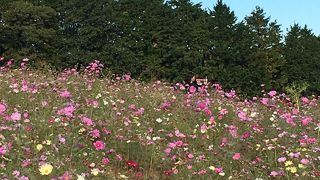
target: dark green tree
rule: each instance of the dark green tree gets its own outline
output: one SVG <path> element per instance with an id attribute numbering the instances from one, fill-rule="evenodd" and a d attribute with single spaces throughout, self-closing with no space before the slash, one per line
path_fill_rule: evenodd
<path id="1" fill-rule="evenodd" d="M 319 38 L 317 38 L 307 26 L 301 28 L 298 24 L 294 24 L 291 28 L 286 37 L 285 42 L 284 55 L 287 60 L 287 62 L 283 68 L 283 73 L 286 78 L 288 85 L 292 83 L 301 84 L 306 81 L 309 85 L 309 92 L 320 92 L 320 79 L 319 81 L 320 67 L 319 61 L 320 55 L 320 43 Z"/>
<path id="2" fill-rule="evenodd" d="M 222 0 L 218 0 L 217 4 L 214 6 L 213 10 L 209 12 L 210 16 L 208 22 L 209 40 L 209 58 L 205 60 L 206 64 L 205 68 L 207 68 L 209 73 L 208 76 L 211 79 L 224 84 L 225 87 L 230 88 L 230 86 L 235 85 L 231 81 L 230 77 L 230 73 L 234 74 L 233 70 L 235 65 L 235 40 L 237 35 L 235 31 L 236 19 L 234 12 L 225 4 L 224 4 Z"/>
<path id="3" fill-rule="evenodd" d="M 23 1 L 13 1 L 0 5 L 1 9 L 0 40 L 0 44 L 1 54 L 8 58 L 13 58 L 17 60 L 27 57 L 32 60 L 37 60 L 41 59 L 46 60 L 53 60 L 53 55 L 57 52 L 55 47 L 57 34 L 57 26 L 56 11 L 50 7 L 44 6 L 36 6 L 29 2 Z"/>
<path id="4" fill-rule="evenodd" d="M 264 9 L 257 7 L 251 14 L 245 18 L 246 25 L 248 26 L 250 33 L 249 39 L 251 40 L 250 45 L 250 53 L 248 54 L 249 66 L 253 73 L 259 76 L 253 80 L 254 84 L 259 88 L 259 84 L 265 84 L 267 89 L 277 88 L 279 78 L 280 69 L 285 62 L 285 60 L 282 53 L 283 49 L 283 44 L 281 43 L 282 35 L 281 37 L 280 25 L 278 25 L 276 21 L 270 23 L 270 17 L 265 17 Z M 257 93 L 258 89 L 253 90 Z"/>

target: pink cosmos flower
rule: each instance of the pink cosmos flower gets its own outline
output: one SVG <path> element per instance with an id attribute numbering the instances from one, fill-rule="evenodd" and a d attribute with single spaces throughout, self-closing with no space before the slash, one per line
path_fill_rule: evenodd
<path id="1" fill-rule="evenodd" d="M 223 168 L 221 167 L 216 167 L 215 169 L 215 173 L 217 173 L 218 174 L 223 172 Z"/>
<path id="2" fill-rule="evenodd" d="M 29 178 L 25 176 L 22 176 L 17 179 L 19 180 L 29 180 Z"/>
<path id="3" fill-rule="evenodd" d="M 182 138 L 187 137 L 185 135 L 178 130 L 176 130 L 175 133 L 176 137 L 178 137 Z"/>
<path id="4" fill-rule="evenodd" d="M 263 98 L 262 97 L 261 102 L 263 105 L 268 105 L 269 101 L 269 99 L 267 98 Z"/>
<path id="5" fill-rule="evenodd" d="M 196 92 L 197 91 L 196 87 L 192 86 L 189 88 L 189 92 L 192 94 Z"/>
<path id="6" fill-rule="evenodd" d="M 269 92 L 268 95 L 272 97 L 274 97 L 277 93 L 277 92 L 273 90 Z"/>
<path id="7" fill-rule="evenodd" d="M 237 138 L 238 136 L 238 132 L 237 134 L 238 127 L 234 126 L 235 125 L 232 125 L 228 126 L 228 127 L 230 135 L 231 134 L 233 138 Z"/>
<path id="8" fill-rule="evenodd" d="M 221 141 L 220 147 L 226 146 L 228 142 L 228 139 L 225 137 L 223 137 Z"/>
<path id="9" fill-rule="evenodd" d="M 99 138 L 100 136 L 100 131 L 97 129 L 95 129 L 91 131 L 91 135 L 95 138 Z"/>
<path id="10" fill-rule="evenodd" d="M 62 180 L 71 180 L 72 178 L 72 176 L 70 172 L 66 171 L 62 176 L 57 179 Z"/>
<path id="11" fill-rule="evenodd" d="M 239 153 L 235 153 L 232 158 L 234 159 L 232 160 L 239 160 L 241 158 L 241 154 Z"/>
<path id="12" fill-rule="evenodd" d="M 305 165 L 309 164 L 310 161 L 307 159 L 301 159 L 301 161 L 300 162 Z"/>
<path id="13" fill-rule="evenodd" d="M 304 104 L 308 104 L 310 102 L 308 98 L 306 97 L 302 97 L 301 100 Z"/>
<path id="14" fill-rule="evenodd" d="M 251 135 L 251 133 L 250 132 L 246 132 L 242 134 L 241 139 L 246 139 L 250 137 Z"/>
<path id="15" fill-rule="evenodd" d="M 236 96 L 236 92 L 233 90 L 229 91 L 231 92 L 226 92 L 225 94 L 228 98 L 232 98 Z"/>
<path id="16" fill-rule="evenodd" d="M 89 118 L 85 116 L 84 116 L 82 117 L 81 118 L 82 122 L 86 125 L 88 126 L 92 126 L 93 124 L 93 123 L 92 119 Z"/>
<path id="17" fill-rule="evenodd" d="M 278 172 L 274 171 L 273 170 L 270 174 L 270 176 L 274 177 L 278 176 Z"/>
<path id="18" fill-rule="evenodd" d="M 57 114 L 62 115 L 69 116 L 67 117 L 72 117 L 73 115 L 74 110 L 75 112 L 75 107 L 73 105 L 69 105 L 65 107 L 59 110 L 58 110 Z"/>
<path id="19" fill-rule="evenodd" d="M 247 121 L 248 120 L 247 113 L 245 112 L 241 111 L 238 113 L 238 117 L 240 118 L 240 121 Z"/>
<path id="20" fill-rule="evenodd" d="M 6 105 L 2 103 L 0 103 L 0 115 L 2 115 L 6 110 Z"/>
<path id="21" fill-rule="evenodd" d="M 312 117 L 306 117 L 302 119 L 301 122 L 304 126 L 306 126 L 312 121 Z"/>
<path id="22" fill-rule="evenodd" d="M 21 119 L 21 114 L 19 112 L 16 112 L 12 113 L 10 117 L 12 121 L 20 121 Z"/>
<path id="23" fill-rule="evenodd" d="M 5 154 L 6 154 L 7 151 L 5 147 L 4 146 L 0 146 L 0 154 L 1 156 Z"/>
<path id="24" fill-rule="evenodd" d="M 93 143 L 93 144 L 96 150 L 103 150 L 105 147 L 105 143 L 99 140 Z"/>
<path id="25" fill-rule="evenodd" d="M 195 156 L 194 155 L 190 153 L 186 156 L 190 159 L 191 159 Z"/>
<path id="26" fill-rule="evenodd" d="M 61 144 L 65 144 L 66 139 L 61 135 L 58 135 L 59 141 Z"/>
<path id="27" fill-rule="evenodd" d="M 102 164 L 107 165 L 109 164 L 110 160 L 108 158 L 104 157 L 102 160 Z"/>
<path id="28" fill-rule="evenodd" d="M 202 110 L 206 108 L 207 106 L 206 102 L 202 101 L 200 103 L 199 101 L 197 105 L 198 107 L 198 108 Z"/>
<path id="29" fill-rule="evenodd" d="M 278 157 L 278 162 L 285 162 L 286 160 L 286 158 L 284 157 L 280 157 L 279 159 Z"/>
<path id="30" fill-rule="evenodd" d="M 60 97 L 67 98 L 71 98 L 71 93 L 69 91 L 65 90 L 63 92 L 62 90 L 59 94 Z"/>

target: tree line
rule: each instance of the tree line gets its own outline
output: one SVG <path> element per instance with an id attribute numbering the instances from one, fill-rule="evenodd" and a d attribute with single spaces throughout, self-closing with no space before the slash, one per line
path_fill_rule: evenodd
<path id="1" fill-rule="evenodd" d="M 62 69 L 67 67 L 84 66 L 94 59 L 99 59 L 115 74 L 130 73 L 132 77 L 147 81 L 158 79 L 174 82 L 187 80 L 194 75 L 205 77 L 215 82 L 222 84 L 225 89 L 234 89 L 239 93 L 245 95 L 259 94 L 261 90 L 260 84 L 265 84 L 264 88 L 282 91 L 289 85 L 293 83 L 309 83 L 308 93 L 319 93 L 320 89 L 320 37 L 316 36 L 308 27 L 297 24 L 292 25 L 285 36 L 281 31 L 280 26 L 276 21 L 272 21 L 261 7 L 257 7 L 241 21 L 237 21 L 235 14 L 222 0 L 218 0 L 212 9 L 202 10 L 200 4 L 194 4 L 189 0 L 93 0 L 89 1 L 77 0 L 1 0 L 0 9 L 0 55 L 17 60 L 28 57 L 34 65 L 41 63 L 46 63 L 57 69 Z"/>

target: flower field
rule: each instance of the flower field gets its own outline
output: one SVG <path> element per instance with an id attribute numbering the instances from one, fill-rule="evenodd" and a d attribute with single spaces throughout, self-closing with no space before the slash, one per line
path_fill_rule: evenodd
<path id="1" fill-rule="evenodd" d="M 316 179 L 320 177 L 320 107 L 318 97 L 302 97 L 294 104 L 287 95 L 274 91 L 268 92 L 262 97 L 240 100 L 234 91 L 224 92 L 219 84 L 214 84 L 196 91 L 193 87 L 187 91 L 184 85 L 178 84 L 174 87 L 162 82 L 145 83 L 134 80 L 127 75 L 111 78 L 96 78 L 104 67 L 98 61 L 91 63 L 81 74 L 70 68 L 57 74 L 32 70 L 23 67 L 19 69 L 11 69 L 5 66 L 0 69 L 0 179 L 16 179 L 20 180 L 35 179 L 156 179 Z"/>

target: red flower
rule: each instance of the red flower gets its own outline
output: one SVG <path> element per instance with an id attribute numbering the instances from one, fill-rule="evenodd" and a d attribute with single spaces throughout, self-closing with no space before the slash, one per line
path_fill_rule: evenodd
<path id="1" fill-rule="evenodd" d="M 136 162 L 131 160 L 127 160 L 129 161 L 126 161 L 126 163 L 129 167 L 133 167 L 134 168 L 138 167 L 140 165 Z"/>

